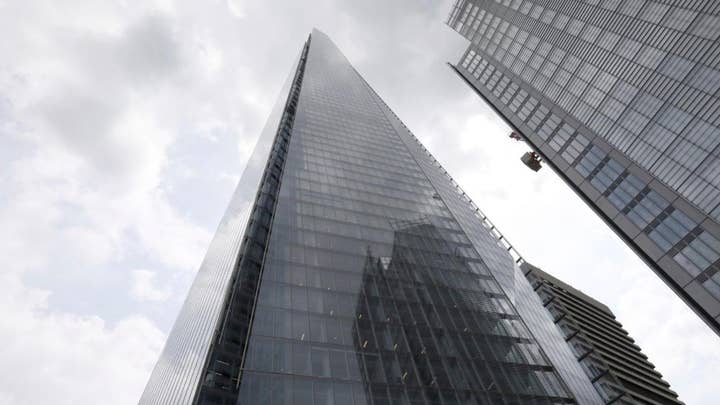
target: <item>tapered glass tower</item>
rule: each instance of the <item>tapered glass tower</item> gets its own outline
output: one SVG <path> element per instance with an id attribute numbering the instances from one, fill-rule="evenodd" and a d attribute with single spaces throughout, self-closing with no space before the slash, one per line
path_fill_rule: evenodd
<path id="1" fill-rule="evenodd" d="M 456 0 L 447 23 L 471 42 L 454 70 L 513 127 L 517 134 L 582 197 L 701 318 L 720 335 L 720 112 L 720 1 L 634 0 Z"/>
<path id="2" fill-rule="evenodd" d="M 246 169 L 142 397 L 141 404 L 502 404 L 603 403 L 522 272 L 485 218 L 323 33 L 314 30 L 306 43 Z"/>

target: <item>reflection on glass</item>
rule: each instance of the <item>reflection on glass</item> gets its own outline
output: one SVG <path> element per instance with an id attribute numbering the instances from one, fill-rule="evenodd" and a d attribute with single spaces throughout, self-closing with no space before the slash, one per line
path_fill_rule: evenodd
<path id="1" fill-rule="evenodd" d="M 196 403 L 206 404 L 357 404 L 420 404 L 575 403 L 496 279 L 498 273 L 513 274 L 512 261 L 474 214 L 459 216 L 447 206 L 469 205 L 446 177 L 432 178 L 417 153 L 399 133 L 399 124 L 328 38 L 315 30 L 289 98 L 270 164 L 260 193 L 244 244 L 223 316 L 213 340 Z M 470 240 L 460 223 L 475 221 L 487 240 L 481 249 Z M 292 125 L 284 119 L 292 112 Z"/>

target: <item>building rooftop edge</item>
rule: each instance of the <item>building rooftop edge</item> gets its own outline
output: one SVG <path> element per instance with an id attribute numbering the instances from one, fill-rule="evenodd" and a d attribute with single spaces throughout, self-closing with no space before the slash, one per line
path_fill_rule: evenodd
<path id="1" fill-rule="evenodd" d="M 526 272 L 532 271 L 538 273 L 542 278 L 546 279 L 554 284 L 579 297 L 615 318 L 614 314 L 609 307 L 596 299 L 577 289 L 537 267 L 525 261 L 520 266 L 523 271 Z"/>

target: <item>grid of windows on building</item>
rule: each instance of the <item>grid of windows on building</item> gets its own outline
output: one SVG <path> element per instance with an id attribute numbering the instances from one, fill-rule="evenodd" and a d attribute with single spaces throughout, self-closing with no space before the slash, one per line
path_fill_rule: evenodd
<path id="1" fill-rule="evenodd" d="M 593 190 L 575 188 L 593 200 L 597 194 L 613 208 L 633 225 L 631 239 L 642 233 L 653 242 L 650 261 L 671 258 L 674 273 L 666 278 L 686 300 L 700 302 L 705 320 L 720 333 L 720 240 L 720 112 L 720 72 L 717 65 L 720 60 L 720 3 L 709 1 L 579 1 L 508 0 L 487 1 L 459 0 L 454 5 L 447 23 L 471 42 L 455 69 L 561 171 L 578 173 L 577 183 L 586 182 Z M 705 291 L 697 292 L 696 285 L 701 285 Z"/>
<path id="2" fill-rule="evenodd" d="M 575 355 L 600 395 L 606 404 L 626 404 L 675 405 L 682 404 L 677 395 L 625 330 L 608 307 L 529 263 L 523 262 L 521 266 L 524 274 L 530 281 L 545 307 L 551 314 L 555 323 L 571 347 Z"/>
<path id="3" fill-rule="evenodd" d="M 525 404 L 602 403 L 540 302 L 523 303 L 518 294 L 536 298 L 528 281 L 506 282 L 520 271 L 468 199 L 324 34 L 314 30 L 302 53 L 279 118 L 269 124 L 275 131 L 268 147 L 256 149 L 250 160 L 266 162 L 256 178 L 252 192 L 239 187 L 243 204 L 232 202 L 228 219 L 234 227 L 220 226 L 217 238 L 228 232 L 236 236 L 218 245 L 214 241 L 191 293 L 141 400 L 141 404 L 358 404 Z M 234 215 L 256 191 L 246 228 L 239 235 L 236 227 L 243 219 Z M 234 269 L 231 278 L 216 277 L 217 260 Z M 198 327 L 212 314 L 218 314 L 209 331 Z M 177 364 L 180 359 L 192 359 L 192 364 Z"/>
<path id="4" fill-rule="evenodd" d="M 281 402 L 291 400 L 298 404 L 355 403 L 412 403 L 472 401 L 505 401 L 508 396 L 529 402 L 547 400 L 572 403 L 569 393 L 457 223 L 351 66 L 327 63 L 340 57 L 326 38 L 314 34 L 303 84 L 285 171 L 258 294 L 257 306 L 238 392 L 241 403 Z"/>

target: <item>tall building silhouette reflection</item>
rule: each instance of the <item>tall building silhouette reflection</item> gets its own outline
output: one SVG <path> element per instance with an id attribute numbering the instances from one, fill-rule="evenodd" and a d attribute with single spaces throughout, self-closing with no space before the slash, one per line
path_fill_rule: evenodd
<path id="1" fill-rule="evenodd" d="M 327 36 L 315 29 L 307 41 L 246 169 L 140 402 L 144 404 L 283 405 L 482 404 L 600 402 L 595 390 L 525 278 L 476 207 L 358 73 Z"/>
<path id="2" fill-rule="evenodd" d="M 368 247 L 353 329 L 353 338 L 365 391 L 376 403 L 409 404 L 444 401 L 466 403 L 501 403 L 509 394 L 525 404 L 546 396 L 557 396 L 556 401 L 562 403 L 560 382 L 546 379 L 552 370 L 538 351 L 532 352 L 532 341 L 519 331 L 524 331 L 519 318 L 506 303 L 501 292 L 493 293 L 493 279 L 472 269 L 485 266 L 480 259 L 446 237 L 426 218 L 413 221 L 393 221 L 394 235 L 390 256 L 375 256 Z"/>

